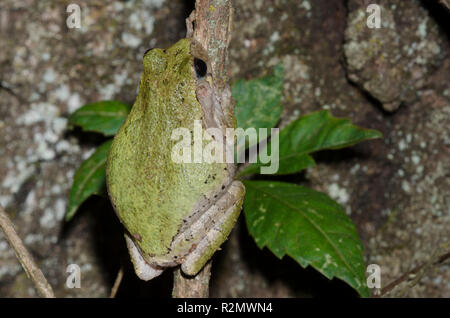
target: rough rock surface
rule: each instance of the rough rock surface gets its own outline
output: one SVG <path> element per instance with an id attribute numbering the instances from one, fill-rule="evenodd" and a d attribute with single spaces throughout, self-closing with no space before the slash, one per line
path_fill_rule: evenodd
<path id="1" fill-rule="evenodd" d="M 418 90 L 426 86 L 428 77 L 440 64 L 446 53 L 443 49 L 443 43 L 445 39 L 440 36 L 438 24 L 420 4 L 419 0 L 407 1 L 378 1 L 380 17 L 379 28 L 370 28 L 366 25 L 373 21 L 368 17 L 373 11 L 367 12 L 367 1 L 359 0 L 349 0 L 349 11 L 345 33 L 345 40 L 344 51 L 347 63 L 348 77 L 381 103 L 386 111 L 395 111 L 402 102 L 413 102 L 417 97 Z"/>
<path id="2" fill-rule="evenodd" d="M 364 143 L 347 150 L 320 153 L 316 157 L 319 165 L 303 174 L 285 177 L 284 180 L 308 185 L 327 193 L 343 205 L 356 224 L 366 249 L 366 261 L 382 266 L 382 287 L 417 266 L 426 263 L 436 249 L 450 240 L 449 179 L 450 73 L 448 12 L 436 1 L 388 1 L 373 1 L 383 6 L 382 21 L 384 36 L 365 29 L 362 1 L 293 0 L 255 1 L 236 0 L 234 33 L 230 53 L 230 75 L 234 78 L 251 78 L 270 72 L 272 66 L 280 62 L 285 66 L 283 126 L 301 114 L 320 109 L 329 109 L 336 116 L 346 116 L 359 125 L 382 130 L 384 139 Z M 118 296 L 170 295 L 171 273 L 167 272 L 149 284 L 138 281 L 130 267 L 120 225 L 106 200 L 93 198 L 86 203 L 71 223 L 65 224 L 62 220 L 74 171 L 103 139 L 93 134 L 85 135 L 67 128 L 67 117 L 84 103 L 105 99 L 117 99 L 132 103 L 141 73 L 141 56 L 150 47 L 166 47 L 184 35 L 184 19 L 193 8 L 183 1 L 139 0 L 104 2 L 79 1 L 82 13 L 82 29 L 68 29 L 65 24 L 67 3 L 50 1 L 4 0 L 0 5 L 0 202 L 7 210 L 25 243 L 60 297 L 107 297 L 119 267 L 123 264 L 127 270 Z M 329 281 L 311 268 L 304 269 L 288 258 L 279 261 L 267 250 L 260 251 L 246 232 L 243 215 L 231 238 L 213 260 L 212 296 L 280 297 L 355 294 L 348 286 L 337 280 Z M 0 296 L 36 297 L 35 292 L 0 232 Z M 416 287 L 406 290 L 406 296 L 423 297 L 450 297 L 450 270 L 447 262 L 430 269 Z M 68 264 L 79 264 L 81 271 L 81 289 L 66 288 Z M 384 112 L 396 108 L 400 103 L 404 104 L 394 113 Z M 354 48 L 364 48 L 365 55 Z"/>

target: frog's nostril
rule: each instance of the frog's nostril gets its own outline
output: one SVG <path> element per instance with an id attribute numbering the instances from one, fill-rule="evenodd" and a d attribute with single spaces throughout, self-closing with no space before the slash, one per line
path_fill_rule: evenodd
<path id="1" fill-rule="evenodd" d="M 205 76 L 207 72 L 207 67 L 206 63 L 202 60 L 197 58 L 194 58 L 194 66 L 197 78 L 201 78 Z"/>

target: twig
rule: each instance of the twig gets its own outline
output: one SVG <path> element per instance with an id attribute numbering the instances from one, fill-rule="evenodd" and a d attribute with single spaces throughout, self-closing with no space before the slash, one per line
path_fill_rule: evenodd
<path id="1" fill-rule="evenodd" d="M 218 1 L 210 0 L 196 0 L 195 12 L 187 20 L 187 28 L 188 34 L 193 33 L 193 38 L 202 45 L 208 54 L 209 62 L 211 63 L 212 73 L 218 88 L 221 89 L 227 84 L 227 70 L 226 66 L 228 46 L 231 38 L 232 14 L 232 9 L 231 0 Z M 209 283 L 211 267 L 211 260 L 205 266 L 200 273 L 193 277 L 185 277 L 179 268 L 174 271 L 174 283 L 172 296 L 176 298 L 191 297 L 208 297 L 209 293 Z M 191 24 L 195 20 L 195 28 L 193 29 Z"/>
<path id="2" fill-rule="evenodd" d="M 450 10 L 450 1 L 448 0 L 440 0 L 439 2 L 445 6 L 446 6 L 446 8 Z"/>
<path id="3" fill-rule="evenodd" d="M 12 248 L 14 249 L 16 256 L 20 262 L 26 273 L 33 283 L 38 292 L 41 297 L 50 298 L 55 298 L 52 288 L 46 279 L 42 272 L 35 263 L 31 255 L 26 248 L 14 228 L 13 224 L 6 213 L 0 205 L 0 226 L 5 234 L 5 236 Z"/>
<path id="4" fill-rule="evenodd" d="M 0 90 L 3 90 L 10 94 L 12 96 L 18 99 L 19 102 L 24 103 L 26 102 L 21 96 L 15 93 L 16 92 L 1 80 L 0 81 Z"/>
<path id="5" fill-rule="evenodd" d="M 450 252 L 443 253 L 439 253 L 440 250 L 445 248 L 448 244 L 444 244 L 430 259 L 427 263 L 418 266 L 403 275 L 397 279 L 381 290 L 381 293 L 374 298 L 380 298 L 390 293 L 401 284 L 404 282 L 412 279 L 412 281 L 408 284 L 407 288 L 409 289 L 413 287 L 422 279 L 425 274 L 432 266 L 440 264 L 450 258 Z M 404 294 L 406 287 L 399 293 Z"/>
<path id="6" fill-rule="evenodd" d="M 121 283 L 124 273 L 123 267 L 121 267 L 118 272 L 113 286 L 111 290 L 110 297 L 111 298 L 115 298 L 116 295 Z"/>
<path id="7" fill-rule="evenodd" d="M 196 276 L 190 277 L 185 276 L 181 271 L 179 267 L 174 271 L 174 286 L 172 296 L 175 298 L 209 298 L 209 283 L 211 272 L 211 259 Z"/>

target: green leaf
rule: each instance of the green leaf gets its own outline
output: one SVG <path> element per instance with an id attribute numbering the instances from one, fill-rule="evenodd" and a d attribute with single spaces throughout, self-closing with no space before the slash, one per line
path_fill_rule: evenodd
<path id="1" fill-rule="evenodd" d="M 267 247 L 280 259 L 286 254 L 295 260 L 303 267 L 310 265 L 329 279 L 336 277 L 344 281 L 355 289 L 364 297 L 369 297 L 370 293 L 365 283 L 365 265 L 363 257 L 363 248 L 354 225 L 341 206 L 326 195 L 308 188 L 288 183 L 263 181 L 244 181 L 246 192 L 244 207 L 248 229 L 259 248 Z"/>
<path id="2" fill-rule="evenodd" d="M 69 123 L 73 125 L 80 126 L 83 130 L 96 132 L 104 134 L 106 136 L 113 136 L 121 126 L 130 111 L 131 107 L 124 103 L 117 101 L 102 101 L 83 106 L 72 114 L 69 119 Z"/>
<path id="3" fill-rule="evenodd" d="M 337 149 L 349 146 L 365 140 L 383 137 L 381 133 L 375 130 L 365 129 L 351 124 L 348 119 L 338 118 L 332 117 L 328 110 L 322 110 L 301 117 L 294 121 L 283 129 L 279 135 L 279 154 L 278 159 L 279 169 L 276 174 L 280 175 L 294 173 L 315 165 L 314 159 L 308 154 L 318 151 L 328 149 Z M 252 173 L 259 173 L 260 167 L 266 165 L 258 161 L 241 172 L 240 175 L 244 175 Z M 271 154 L 271 143 L 268 141 L 266 152 Z"/>
<path id="4" fill-rule="evenodd" d="M 70 190 L 68 207 L 66 213 L 65 219 L 68 221 L 73 217 L 77 210 L 84 201 L 93 194 L 101 194 L 105 187 L 106 175 L 106 171 L 105 169 L 107 157 L 112 141 L 111 139 L 100 145 L 94 153 L 85 161 L 80 166 L 75 173 L 71 190 Z"/>
<path id="5" fill-rule="evenodd" d="M 258 128 L 274 128 L 279 121 L 282 111 L 281 99 L 283 87 L 283 80 L 284 74 L 282 65 L 279 65 L 274 68 L 273 74 L 249 81 L 239 80 L 232 86 L 232 95 L 236 102 L 235 111 L 235 115 L 237 122 L 237 127 L 244 129 L 251 128 L 255 128 L 258 134 Z M 250 143 L 247 147 L 253 146 Z"/>

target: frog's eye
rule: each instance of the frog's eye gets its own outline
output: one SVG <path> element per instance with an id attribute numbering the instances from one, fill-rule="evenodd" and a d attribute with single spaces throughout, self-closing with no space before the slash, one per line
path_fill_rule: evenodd
<path id="1" fill-rule="evenodd" d="M 202 60 L 198 58 L 194 58 L 194 67 L 197 78 L 203 78 L 207 73 L 207 64 Z"/>

